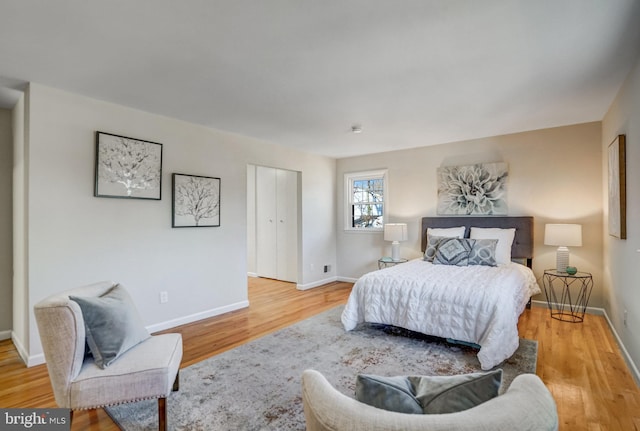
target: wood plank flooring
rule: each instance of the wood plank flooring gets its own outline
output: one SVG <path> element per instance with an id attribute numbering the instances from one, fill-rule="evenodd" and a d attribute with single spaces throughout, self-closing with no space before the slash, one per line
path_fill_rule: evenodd
<path id="1" fill-rule="evenodd" d="M 564 323 L 551 319 L 546 309 L 534 307 L 523 314 L 518 325 L 521 337 L 538 340 L 539 346 L 537 373 L 549 388 L 557 401 L 562 431 L 584 430 L 595 431 L 640 431 L 640 391 L 628 370 L 604 318 L 600 316 L 587 315 L 583 324 Z M 306 291 L 298 291 L 293 284 L 266 279 L 250 278 L 249 283 L 250 307 L 176 328 L 165 332 L 179 332 L 183 335 L 184 351 L 182 366 L 185 367 L 346 302 L 351 289 L 351 283 L 334 283 Z M 25 368 L 10 340 L 0 341 L 0 407 L 56 407 L 45 365 Z M 101 430 L 118 431 L 117 427 L 102 410 L 78 412 L 74 415 L 73 430 Z"/>

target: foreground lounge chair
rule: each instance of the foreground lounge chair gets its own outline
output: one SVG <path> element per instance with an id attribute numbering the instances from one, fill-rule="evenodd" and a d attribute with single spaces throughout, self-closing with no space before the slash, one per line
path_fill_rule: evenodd
<path id="1" fill-rule="evenodd" d="M 334 388 L 319 371 L 305 370 L 302 377 L 302 395 L 307 428 L 308 431 L 480 431 L 555 431 L 559 428 L 556 404 L 547 388 L 536 375 L 526 374 L 516 377 L 505 393 L 472 408 L 457 413 L 441 414 L 416 414 L 398 413 L 380 409 L 360 402 L 343 394 Z"/>
<path id="2" fill-rule="evenodd" d="M 159 427 L 161 431 L 166 430 L 166 398 L 173 390 L 178 390 L 178 374 L 182 356 L 182 339 L 180 334 L 167 334 L 155 336 L 144 335 L 145 339 L 124 352 L 104 368 L 100 367 L 92 355 L 85 352 L 86 338 L 85 323 L 80 305 L 69 296 L 91 299 L 104 297 L 116 287 L 120 289 L 120 296 L 129 301 L 130 309 L 135 310 L 126 291 L 117 283 L 103 282 L 62 292 L 44 299 L 34 306 L 34 310 L 56 403 L 62 408 L 69 408 L 73 418 L 73 410 L 94 409 L 124 403 L 157 398 L 159 411 Z"/>

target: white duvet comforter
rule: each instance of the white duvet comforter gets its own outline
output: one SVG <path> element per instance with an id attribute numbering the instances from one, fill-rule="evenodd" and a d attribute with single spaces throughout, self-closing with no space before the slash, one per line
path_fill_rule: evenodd
<path id="1" fill-rule="evenodd" d="M 541 292 L 533 273 L 527 266 L 514 263 L 494 267 L 482 266 L 470 266 L 462 267 L 433 264 L 417 258 L 409 262 L 366 274 L 355 283 L 342 316 L 342 323 L 347 331 L 352 330 L 360 323 L 365 322 L 388 324 L 430 335 L 474 343 L 482 346 L 477 355 L 483 370 L 491 369 L 513 355 L 519 344 L 517 325 L 518 319 L 530 297 Z"/>

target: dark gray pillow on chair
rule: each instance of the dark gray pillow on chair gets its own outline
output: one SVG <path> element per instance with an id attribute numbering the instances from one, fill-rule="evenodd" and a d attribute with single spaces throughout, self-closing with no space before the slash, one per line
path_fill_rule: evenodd
<path id="1" fill-rule="evenodd" d="M 396 412 L 414 414 L 423 414 L 422 406 L 413 394 L 413 389 L 411 383 L 405 376 L 387 377 L 363 374 L 356 377 L 356 399 L 366 404 L 382 409 Z"/>
<path id="2" fill-rule="evenodd" d="M 498 369 L 484 373 L 477 373 L 449 376 L 408 376 L 385 377 L 369 375 L 358 375 L 356 382 L 356 399 L 366 404 L 386 410 L 403 413 L 422 414 L 439 414 L 459 412 L 476 406 L 497 396 L 502 380 L 502 370 Z"/>
<path id="3" fill-rule="evenodd" d="M 420 402 L 425 414 L 442 414 L 459 412 L 476 406 L 497 396 L 502 382 L 502 368 L 484 373 L 477 373 L 449 376 L 431 376 L 409 377 L 416 397 Z"/>
<path id="4" fill-rule="evenodd" d="M 85 325 L 87 343 L 97 365 L 102 368 L 106 368 L 122 354 L 131 348 L 150 337 L 150 335 L 146 329 L 130 296 L 122 286 L 116 285 L 100 297 L 86 297 L 70 296 L 69 298 L 77 303 L 81 309 Z"/>

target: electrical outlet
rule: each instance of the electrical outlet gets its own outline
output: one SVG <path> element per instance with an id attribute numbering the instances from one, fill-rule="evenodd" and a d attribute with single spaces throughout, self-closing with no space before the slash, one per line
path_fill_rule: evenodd
<path id="1" fill-rule="evenodd" d="M 330 272 L 331 268 L 331 266 L 329 265 L 324 265 L 324 273 L 326 273 Z"/>
<path id="2" fill-rule="evenodd" d="M 625 309 L 623 313 L 623 324 L 626 329 L 628 322 L 628 313 L 626 309 Z"/>
<path id="3" fill-rule="evenodd" d="M 163 291 L 161 292 L 160 293 L 160 303 L 163 304 L 168 302 L 168 293 L 167 291 Z"/>

